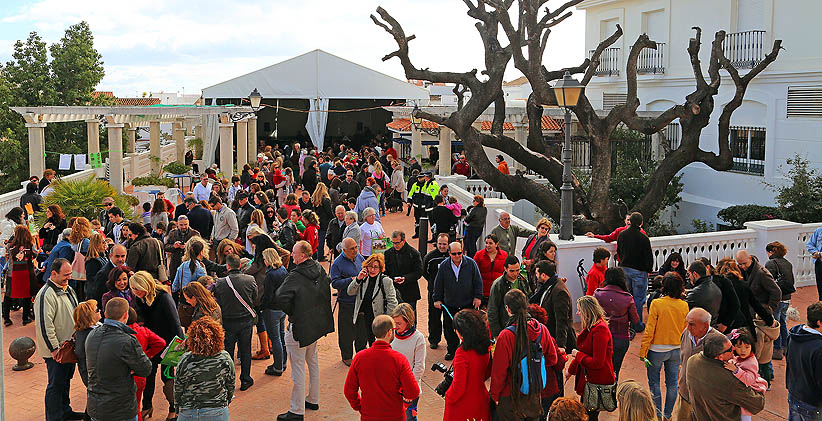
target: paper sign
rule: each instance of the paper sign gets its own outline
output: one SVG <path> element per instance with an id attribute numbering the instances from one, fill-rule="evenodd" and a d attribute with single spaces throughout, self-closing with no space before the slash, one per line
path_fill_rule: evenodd
<path id="1" fill-rule="evenodd" d="M 69 170 L 71 166 L 72 156 L 73 155 L 67 154 L 60 154 L 59 161 L 58 169 L 61 170 Z"/>
<path id="2" fill-rule="evenodd" d="M 81 170 L 85 170 L 86 168 L 86 155 L 84 154 L 75 154 L 74 157 L 74 162 L 75 170 L 79 171 Z"/>
<path id="3" fill-rule="evenodd" d="M 26 203 L 25 206 L 26 214 L 28 215 L 32 215 L 34 214 L 33 207 L 31 203 Z"/>
<path id="4" fill-rule="evenodd" d="M 98 153 L 93 153 L 89 154 L 90 156 L 90 163 L 92 168 L 101 168 L 102 164 L 101 153 L 97 152 Z"/>

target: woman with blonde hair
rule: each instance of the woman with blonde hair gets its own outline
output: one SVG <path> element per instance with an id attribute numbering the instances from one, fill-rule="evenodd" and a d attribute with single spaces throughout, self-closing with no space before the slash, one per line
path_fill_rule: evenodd
<path id="1" fill-rule="evenodd" d="M 108 262 L 106 254 L 107 245 L 105 236 L 97 231 L 92 231 L 89 241 L 88 254 L 87 252 L 85 266 L 87 282 L 85 288 L 85 295 L 87 299 L 91 299 L 100 300 L 104 291 L 105 285 L 97 285 L 95 281 L 98 273 Z"/>
<path id="2" fill-rule="evenodd" d="M 193 322 L 189 329 L 186 344 L 189 351 L 183 354 L 177 366 L 177 375 L 174 380 L 175 400 L 179 405 L 179 421 L 212 420 L 229 421 L 229 405 L 233 399 L 236 379 L 234 363 L 231 356 L 224 349 L 225 332 L 219 323 L 210 318 L 202 318 Z"/>
<path id="3" fill-rule="evenodd" d="M 270 341 L 270 352 L 273 356 L 273 362 L 264 372 L 268 375 L 281 376 L 285 368 L 286 361 L 284 336 L 285 332 L 285 314 L 278 305 L 276 292 L 284 281 L 288 273 L 278 252 L 275 248 L 267 248 L 262 251 L 262 257 L 266 266 L 262 299 L 260 305 L 268 340 Z"/>
<path id="4" fill-rule="evenodd" d="M 169 343 L 177 336 L 183 338 L 183 332 L 176 307 L 170 293 L 165 286 L 155 281 L 151 274 L 145 271 L 139 271 L 129 278 L 129 284 L 131 291 L 134 296 L 133 305 L 145 327 L 154 332 Z M 146 386 L 142 404 L 142 418 L 152 417 L 153 409 L 152 399 L 154 394 L 156 375 L 161 359 L 159 355 L 152 359 L 152 373 L 146 378 Z M 174 368 L 170 366 L 162 366 L 160 370 L 163 383 L 163 393 L 169 404 L 169 414 L 167 418 L 176 418 L 173 383 L 174 373 Z"/>
<path id="5" fill-rule="evenodd" d="M 604 311 L 594 296 L 582 296 L 577 301 L 577 313 L 580 317 L 582 330 L 577 337 L 577 348 L 571 352 L 572 360 L 565 376 L 566 380 L 572 376 L 576 376 L 575 385 L 575 390 L 578 395 L 583 396 L 586 384 L 590 383 L 600 385 L 612 385 L 616 382 L 613 367 L 613 345 L 611 333 L 605 320 Z M 599 410 L 588 411 L 589 420 L 594 421 L 598 419 Z"/>
<path id="6" fill-rule="evenodd" d="M 182 288 L 182 294 L 185 301 L 194 308 L 193 314 L 191 318 L 192 322 L 203 317 L 208 316 L 215 320 L 216 322 L 221 323 L 221 310 L 212 293 L 207 290 L 205 286 L 198 282 L 191 282 Z"/>
<path id="7" fill-rule="evenodd" d="M 349 285 L 347 289 L 347 295 L 355 297 L 355 302 L 353 316 L 355 339 L 355 348 L 358 353 L 374 343 L 375 338 L 371 330 L 371 324 L 376 316 L 384 314 L 391 315 L 397 305 L 397 301 L 392 279 L 384 274 L 385 268 L 385 262 L 384 255 L 380 253 L 369 256 L 362 264 L 362 269 Z"/>
<path id="8" fill-rule="evenodd" d="M 633 380 L 626 380 L 618 385 L 616 394 L 619 411 L 618 421 L 658 421 L 657 414 L 648 391 L 643 388 L 639 383 Z"/>
<path id="9" fill-rule="evenodd" d="M 334 217 L 334 210 L 327 186 L 324 182 L 319 182 L 312 195 L 311 200 L 313 206 L 313 210 L 316 214 L 319 220 L 318 241 L 318 246 L 311 249 L 315 250 L 314 258 L 318 261 L 325 261 L 325 239 L 329 223 Z"/>
<path id="10" fill-rule="evenodd" d="M 249 254 L 253 254 L 253 251 L 251 247 L 251 243 L 249 238 L 249 234 L 253 228 L 257 228 L 263 231 L 263 232 L 267 232 L 265 217 L 261 209 L 255 209 L 251 214 L 250 218 L 250 222 L 248 226 L 245 234 L 246 238 L 245 245 L 245 249 Z"/>
<path id="11" fill-rule="evenodd" d="M 71 233 L 67 239 L 70 244 L 74 254 L 72 262 L 72 275 L 69 283 L 75 291 L 77 295 L 78 301 L 85 301 L 85 286 L 87 277 L 85 268 L 86 258 L 89 246 L 89 240 L 92 230 L 90 222 L 86 217 L 75 217 L 70 225 Z"/>

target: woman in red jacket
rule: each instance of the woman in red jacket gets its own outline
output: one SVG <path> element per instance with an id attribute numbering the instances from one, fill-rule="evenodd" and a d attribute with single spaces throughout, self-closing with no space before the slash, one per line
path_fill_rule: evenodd
<path id="1" fill-rule="evenodd" d="M 576 393 L 582 396 L 587 382 L 600 385 L 611 385 L 615 383 L 615 376 L 613 368 L 613 346 L 611 333 L 604 317 L 604 311 L 595 297 L 589 296 L 582 296 L 577 301 L 577 313 L 580 317 L 581 323 L 583 329 L 577 337 L 577 349 L 573 350 L 571 354 L 573 359 L 565 376 L 566 380 L 572 375 L 576 375 L 575 388 Z M 591 411 L 588 419 L 592 421 L 598 420 L 598 411 Z"/>
<path id="2" fill-rule="evenodd" d="M 518 372 L 521 357 L 531 343 L 539 338 L 543 354 L 543 360 L 546 367 L 554 366 L 558 359 L 556 345 L 546 327 L 535 319 L 530 318 L 527 309 L 528 301 L 522 290 L 512 289 L 505 294 L 504 302 L 511 319 L 510 327 L 502 330 L 497 339 L 492 365 L 491 388 L 490 393 L 495 402 L 498 402 L 497 411 L 501 419 L 521 419 L 525 417 L 532 419 L 540 416 L 544 406 L 536 402 L 530 407 L 519 392 L 512 394 L 513 391 L 519 391 L 524 380 L 522 375 L 513 375 Z M 540 392 L 540 401 L 558 394 L 559 388 L 555 376 L 547 376 L 545 388 Z M 525 329 L 519 328 L 525 325 Z"/>
<path id="3" fill-rule="evenodd" d="M 490 377 L 490 335 L 487 323 L 477 310 L 465 309 L 457 313 L 453 322 L 457 335 L 461 341 L 461 345 L 457 350 L 452 364 L 453 372 L 453 381 L 445 395 L 444 421 L 462 421 L 466 420 L 485 421 L 490 421 L 490 408 L 488 391 L 485 386 L 485 380 Z"/>
<path id="4" fill-rule="evenodd" d="M 490 234 L 485 237 L 485 248 L 478 251 L 473 257 L 480 271 L 483 284 L 483 306 L 487 305 L 491 287 L 494 281 L 503 275 L 505 267 L 504 263 L 508 253 L 498 247 L 499 240 L 495 234 Z"/>
<path id="5" fill-rule="evenodd" d="M 127 321 L 128 326 L 136 332 L 136 337 L 146 355 L 149 359 L 153 358 L 165 349 L 166 341 L 158 335 L 149 329 L 141 325 L 137 322 L 138 316 L 135 310 L 129 307 L 129 317 Z M 134 381 L 137 386 L 136 394 L 138 406 L 138 420 L 143 421 L 143 415 L 140 410 L 140 405 L 142 401 L 142 395 L 146 385 L 146 377 L 134 376 Z"/>
<path id="6" fill-rule="evenodd" d="M 302 217 L 306 224 L 305 231 L 301 235 L 301 239 L 306 241 L 312 246 L 312 251 L 316 252 L 318 248 L 319 219 L 316 213 L 310 210 L 306 210 L 302 212 Z"/>

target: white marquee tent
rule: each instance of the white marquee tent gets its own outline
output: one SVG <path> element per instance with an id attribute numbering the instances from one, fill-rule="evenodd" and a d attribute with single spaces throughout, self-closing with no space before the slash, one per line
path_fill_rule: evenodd
<path id="1" fill-rule="evenodd" d="M 244 99 L 256 88 L 264 99 L 305 99 L 309 101 L 309 110 L 306 128 L 314 144 L 322 149 L 328 115 L 329 101 L 337 99 L 388 99 L 427 100 L 430 94 L 427 90 L 317 49 L 293 58 L 203 89 L 203 96 L 206 104 L 213 104 L 216 99 Z"/>

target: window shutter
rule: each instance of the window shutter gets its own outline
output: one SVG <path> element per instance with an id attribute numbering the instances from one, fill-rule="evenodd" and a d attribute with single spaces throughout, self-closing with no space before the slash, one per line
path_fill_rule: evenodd
<path id="1" fill-rule="evenodd" d="M 627 101 L 627 93 L 603 93 L 603 111 L 609 111 L 618 105 L 625 104 Z"/>
<path id="2" fill-rule="evenodd" d="M 816 117 L 822 117 L 822 85 L 818 86 L 789 86 L 787 97 L 787 118 Z"/>

